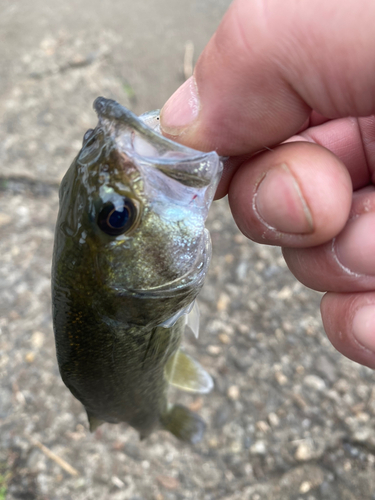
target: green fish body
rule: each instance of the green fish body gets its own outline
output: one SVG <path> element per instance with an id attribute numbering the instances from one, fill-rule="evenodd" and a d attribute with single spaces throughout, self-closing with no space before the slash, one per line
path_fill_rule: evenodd
<path id="1" fill-rule="evenodd" d="M 209 233 L 203 226 L 221 173 L 222 165 L 216 153 L 202 153 L 182 146 L 161 136 L 158 132 L 158 116 L 155 111 L 139 118 L 114 101 L 98 98 L 94 104 L 99 120 L 97 127 L 86 132 L 81 150 L 63 179 L 60 189 L 60 206 L 56 229 L 52 271 L 52 299 L 54 328 L 59 369 L 65 384 L 86 409 L 92 431 L 103 422 L 127 422 L 145 437 L 156 429 L 167 429 L 183 441 L 195 443 L 201 439 L 204 429 L 204 421 L 185 407 L 168 403 L 167 394 L 169 384 L 191 391 L 205 393 L 212 388 L 212 380 L 199 364 L 180 350 L 180 342 L 187 322 L 197 320 L 194 302 L 206 275 L 211 251 Z"/>

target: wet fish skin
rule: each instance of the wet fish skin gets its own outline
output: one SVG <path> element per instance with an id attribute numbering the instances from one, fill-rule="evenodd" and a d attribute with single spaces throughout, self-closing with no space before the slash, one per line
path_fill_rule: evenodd
<path id="1" fill-rule="evenodd" d="M 204 424 L 200 418 L 182 406 L 169 407 L 167 397 L 168 385 L 173 382 L 173 373 L 168 380 L 166 368 L 178 351 L 186 322 L 183 315 L 168 329 L 162 324 L 193 302 L 203 284 L 210 257 L 210 242 L 204 223 L 220 174 L 220 163 L 213 152 L 207 155 L 189 150 L 158 135 L 130 112 L 113 101 L 100 98 L 96 102 L 99 122 L 95 130 L 86 132 L 82 149 L 65 175 L 60 188 L 60 208 L 56 227 L 52 274 L 52 304 L 57 356 L 62 379 L 72 393 L 85 406 L 92 430 L 103 422 L 127 422 L 145 437 L 156 428 L 167 428 L 183 441 L 196 442 L 203 436 Z M 108 222 L 107 212 L 113 208 L 115 215 L 122 216 L 127 209 L 129 227 L 123 234 L 107 234 Z M 180 378 L 186 376 L 188 388 L 192 365 L 188 358 L 181 358 L 184 362 L 175 363 Z"/>

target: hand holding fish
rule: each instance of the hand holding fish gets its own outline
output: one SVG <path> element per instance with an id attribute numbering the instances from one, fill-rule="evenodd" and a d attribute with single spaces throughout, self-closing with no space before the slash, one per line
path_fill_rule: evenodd
<path id="1" fill-rule="evenodd" d="M 216 150 L 221 156 L 230 156 L 217 192 L 217 198 L 228 194 L 233 215 L 242 232 L 254 241 L 281 246 L 288 266 L 300 281 L 311 288 L 326 292 L 321 307 L 324 326 L 333 345 L 346 356 L 362 364 L 375 368 L 375 119 L 375 32 L 373 28 L 375 4 L 369 1 L 339 0 L 309 2 L 266 0 L 261 1 L 235 0 L 197 63 L 193 77 L 186 81 L 165 105 L 161 114 L 161 127 L 166 136 L 193 148 L 205 151 Z"/>

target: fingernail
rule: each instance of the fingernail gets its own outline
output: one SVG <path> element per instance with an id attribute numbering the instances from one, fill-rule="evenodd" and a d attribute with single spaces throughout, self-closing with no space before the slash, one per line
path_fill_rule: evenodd
<path id="1" fill-rule="evenodd" d="M 371 351 L 375 351 L 375 305 L 366 305 L 357 311 L 354 317 L 352 327 L 354 336 L 359 343 L 363 346 Z"/>
<path id="2" fill-rule="evenodd" d="M 364 214 L 349 222 L 343 231 L 337 238 L 334 245 L 334 250 L 339 263 L 349 271 L 358 274 L 371 275 L 375 275 L 375 213 Z"/>
<path id="3" fill-rule="evenodd" d="M 161 111 L 160 118 L 160 123 L 162 131 L 171 136 L 177 136 L 197 118 L 200 108 L 197 85 L 194 77 L 192 76 L 181 85 L 165 104 Z"/>
<path id="4" fill-rule="evenodd" d="M 259 185 L 257 191 L 255 198 L 255 202 L 256 208 L 261 219 L 269 226 L 280 232 L 298 234 L 308 234 L 314 231 L 312 216 L 296 179 L 291 172 L 287 165 L 283 164 L 269 170 Z"/>

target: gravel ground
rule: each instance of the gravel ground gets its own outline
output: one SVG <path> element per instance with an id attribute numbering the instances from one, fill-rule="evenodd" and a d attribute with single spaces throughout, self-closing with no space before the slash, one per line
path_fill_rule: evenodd
<path id="1" fill-rule="evenodd" d="M 324 336 L 319 313 L 320 294 L 303 288 L 289 273 L 278 249 L 254 244 L 241 235 L 233 222 L 225 199 L 214 204 L 208 220 L 213 242 L 213 258 L 207 282 L 199 298 L 202 325 L 199 340 L 187 335 L 184 346 L 212 375 L 216 384 L 212 393 L 202 398 L 175 392 L 171 395 L 202 415 L 209 425 L 203 441 L 194 447 L 180 444 L 169 434 L 160 431 L 141 443 L 136 432 L 125 425 L 103 425 L 94 435 L 88 432 L 85 412 L 63 384 L 58 374 L 51 321 L 50 290 L 50 268 L 59 181 L 79 148 L 84 131 L 97 123 L 91 105 L 97 94 L 115 98 L 138 113 L 161 106 L 170 93 L 183 81 L 183 62 L 187 41 L 193 42 L 196 57 L 216 27 L 229 1 L 200 0 L 178 4 L 170 0 L 142 2 L 82 0 L 78 7 L 71 1 L 1 1 L 0 84 L 0 500 L 182 500 L 186 499 L 209 500 L 338 500 L 375 499 L 375 373 L 340 356 Z"/>

